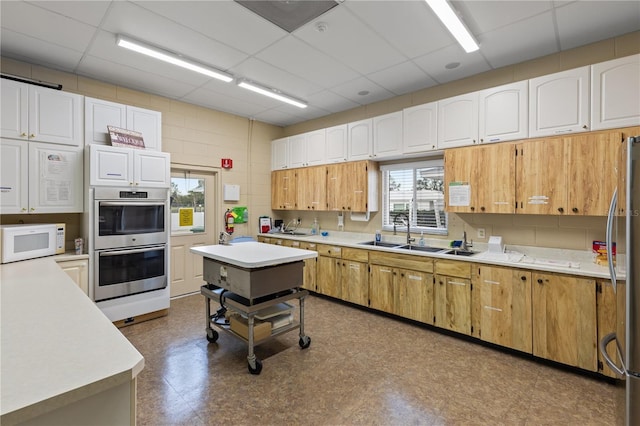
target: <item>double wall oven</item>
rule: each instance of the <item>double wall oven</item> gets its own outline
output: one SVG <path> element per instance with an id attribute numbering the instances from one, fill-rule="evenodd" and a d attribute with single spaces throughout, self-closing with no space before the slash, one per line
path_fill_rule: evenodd
<path id="1" fill-rule="evenodd" d="M 93 297 L 96 302 L 100 302 L 167 288 L 168 254 L 167 189 L 152 188 L 135 190 L 118 188 L 96 187 L 93 194 L 93 215 L 92 219 L 93 239 Z"/>

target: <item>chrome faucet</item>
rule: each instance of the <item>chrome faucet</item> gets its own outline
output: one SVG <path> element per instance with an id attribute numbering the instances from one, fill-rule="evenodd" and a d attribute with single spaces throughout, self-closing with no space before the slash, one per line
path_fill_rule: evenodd
<path id="1" fill-rule="evenodd" d="M 396 233 L 396 222 L 398 218 L 401 218 L 403 224 L 406 225 L 407 229 L 407 235 L 406 239 L 407 245 L 411 245 L 411 243 L 415 241 L 415 238 L 412 238 L 410 232 L 410 223 L 408 215 L 405 213 L 399 213 L 394 219 L 393 223 L 394 227 L 394 236 Z"/>
<path id="2" fill-rule="evenodd" d="M 220 232 L 218 244 L 223 245 L 229 245 L 229 241 L 228 239 L 232 236 L 228 233 L 223 231 L 224 232 Z"/>
<path id="3" fill-rule="evenodd" d="M 467 235 L 466 231 L 463 231 L 463 238 L 462 243 L 460 249 L 461 250 L 465 251 L 469 251 L 469 247 L 473 247 L 473 241 L 471 240 L 472 241 L 468 243 L 467 240 Z"/>

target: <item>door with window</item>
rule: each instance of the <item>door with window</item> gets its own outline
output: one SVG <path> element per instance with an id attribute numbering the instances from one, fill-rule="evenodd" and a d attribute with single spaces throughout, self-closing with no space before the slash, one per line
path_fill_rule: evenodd
<path id="1" fill-rule="evenodd" d="M 170 203 L 171 217 L 171 246 L 170 259 L 171 297 L 197 292 L 204 283 L 203 276 L 203 256 L 191 254 L 190 248 L 198 246 L 215 244 L 216 238 L 215 219 L 217 210 L 215 203 L 215 173 L 211 171 L 201 171 L 182 169 L 173 169 L 171 175 Z"/>

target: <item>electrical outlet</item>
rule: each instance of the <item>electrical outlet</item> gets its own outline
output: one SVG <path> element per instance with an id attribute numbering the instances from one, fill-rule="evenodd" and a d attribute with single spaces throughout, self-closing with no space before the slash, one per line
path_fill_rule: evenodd
<path id="1" fill-rule="evenodd" d="M 301 218 L 298 217 L 297 220 L 297 225 L 300 225 L 301 223 Z"/>
<path id="2" fill-rule="evenodd" d="M 477 231 L 477 238 L 482 239 L 486 238 L 485 237 L 485 228 L 478 228 Z"/>

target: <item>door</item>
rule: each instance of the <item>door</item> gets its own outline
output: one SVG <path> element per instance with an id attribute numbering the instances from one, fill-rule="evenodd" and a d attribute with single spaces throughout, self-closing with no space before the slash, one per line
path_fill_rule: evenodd
<path id="1" fill-rule="evenodd" d="M 418 271 L 398 269 L 397 284 L 395 297 L 396 313 L 400 316 L 422 322 L 428 324 L 433 324 L 434 313 L 433 309 L 434 305 L 434 279 L 433 274 Z"/>
<path id="2" fill-rule="evenodd" d="M 171 206 L 170 271 L 171 297 L 197 292 L 204 283 L 203 276 L 203 257 L 190 252 L 191 247 L 215 244 L 217 236 L 216 223 L 215 219 L 218 213 L 215 190 L 217 175 L 212 171 L 191 171 L 183 169 L 173 169 L 171 175 Z"/>
<path id="3" fill-rule="evenodd" d="M 28 183 L 28 165 L 29 144 L 23 141 L 6 139 L 1 139 L 0 144 L 0 210 L 2 214 L 11 214 L 24 213 L 28 212 L 28 196 L 29 192 Z"/>
<path id="4" fill-rule="evenodd" d="M 396 271 L 391 267 L 379 265 L 370 265 L 369 292 L 369 307 L 375 309 L 390 313 L 395 313 L 395 301 L 394 292 Z"/>

